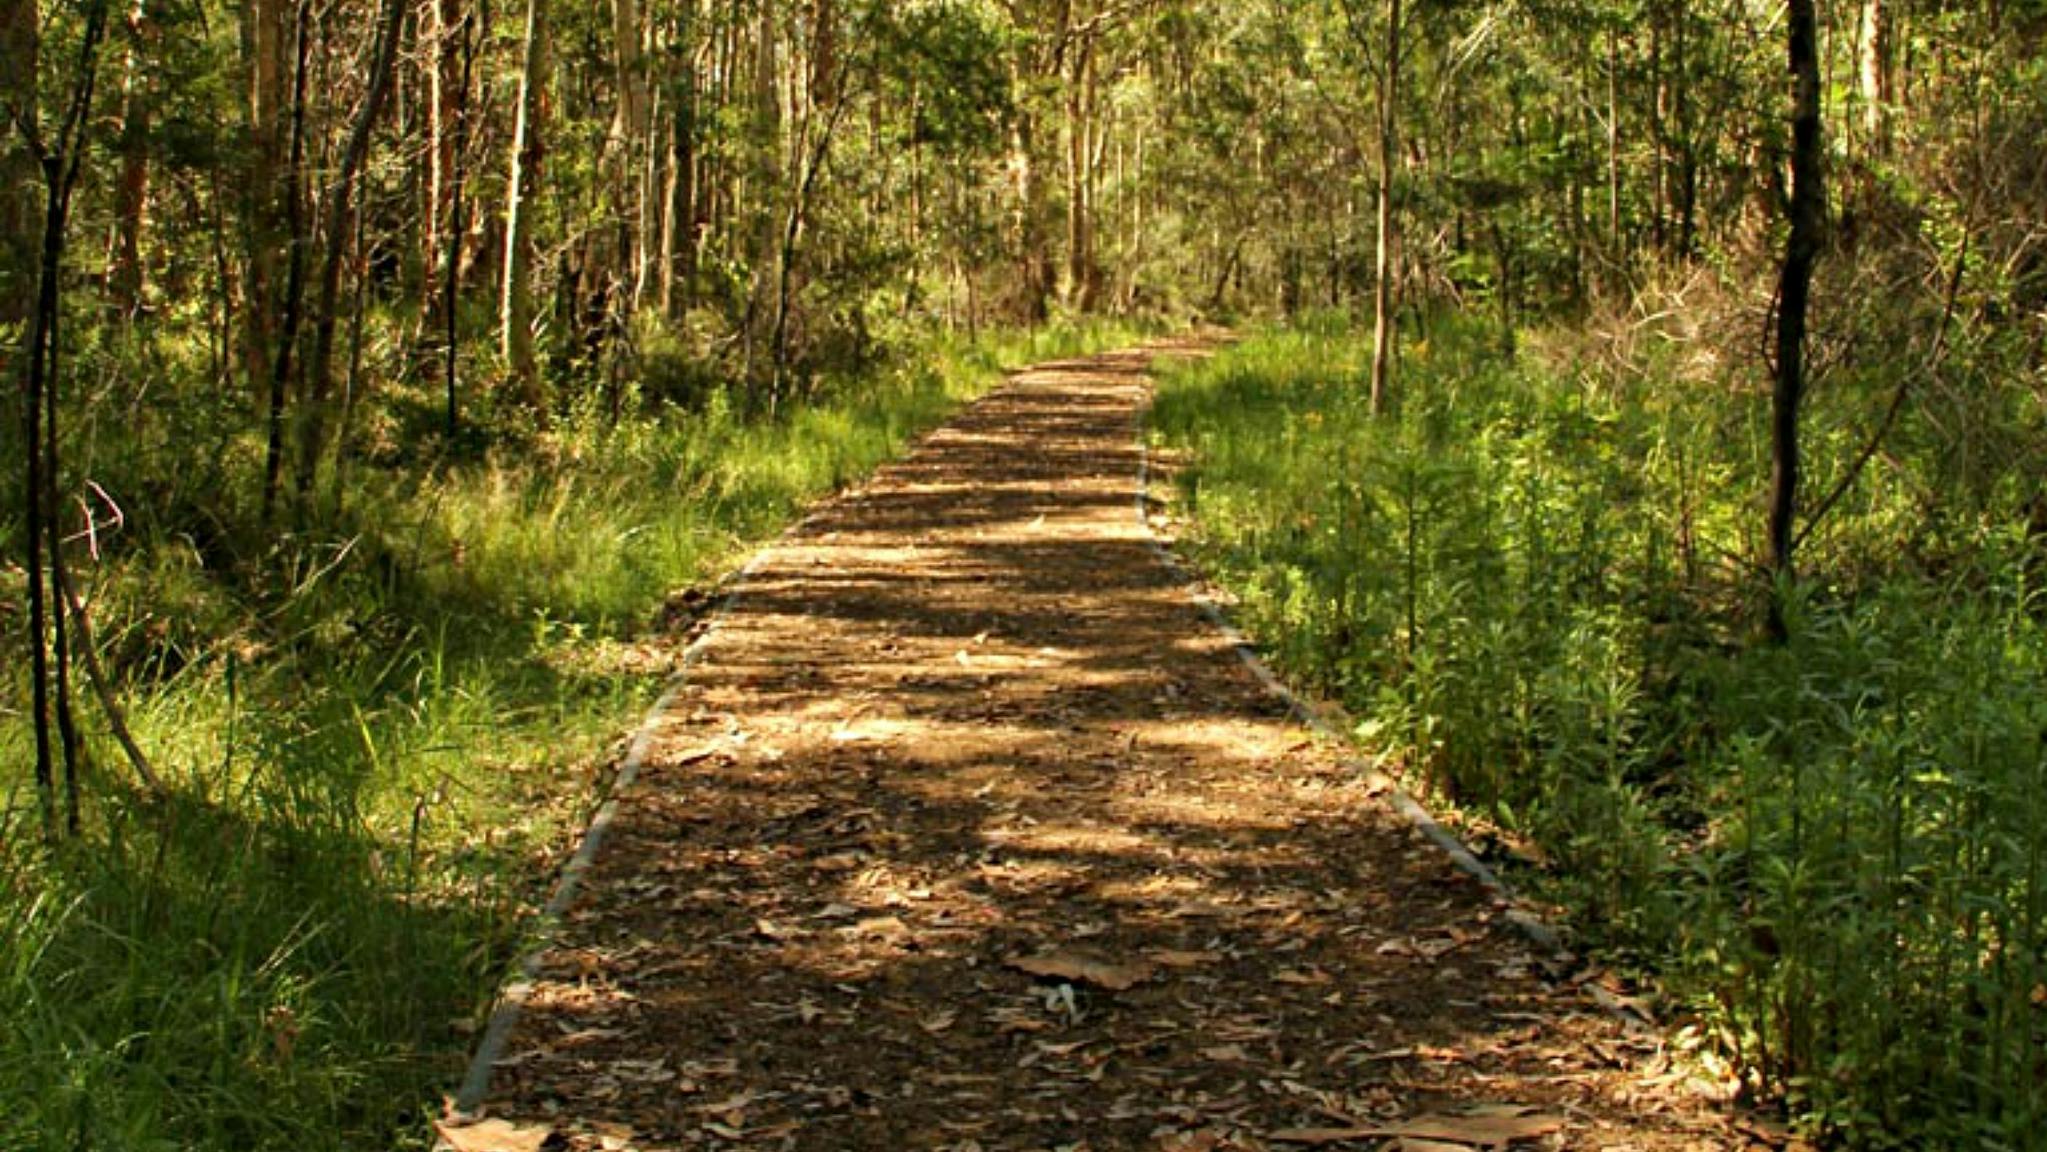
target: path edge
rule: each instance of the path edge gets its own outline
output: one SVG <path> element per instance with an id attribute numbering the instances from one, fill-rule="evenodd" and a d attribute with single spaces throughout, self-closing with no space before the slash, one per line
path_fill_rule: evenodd
<path id="1" fill-rule="evenodd" d="M 479 1118 L 488 1095 L 493 1074 L 539 978 L 542 958 L 556 941 L 566 915 L 617 816 L 621 799 L 636 781 L 649 756 L 659 726 L 688 684 L 689 676 L 750 581 L 776 547 L 812 522 L 815 512 L 791 524 L 777 539 L 759 547 L 743 566 L 724 575 L 714 586 L 713 605 L 704 628 L 684 649 L 680 663 L 657 698 L 634 728 L 628 751 L 603 800 L 584 829 L 576 850 L 562 869 L 551 896 L 543 908 L 511 978 L 501 985 L 484 1031 L 453 1098 L 452 1119 L 458 1123 Z M 448 1147 L 442 1140 L 435 1147 Z"/>
<path id="2" fill-rule="evenodd" d="M 1267 665 L 1252 640 L 1232 622 L 1199 573 L 1167 545 L 1154 523 L 1151 511 L 1152 452 L 1148 436 L 1158 381 L 1151 365 L 1146 367 L 1146 393 L 1133 415 L 1134 433 L 1139 453 L 1134 498 L 1135 515 L 1147 547 L 1173 578 L 1181 584 L 1202 616 L 1224 637 L 1239 660 L 1274 698 L 1286 706 L 1291 719 L 1337 745 L 1343 765 L 1360 773 L 1370 787 L 1381 792 L 1410 825 L 1443 852 L 1457 869 L 1476 880 L 1502 909 L 1503 917 L 1536 947 L 1565 962 L 1575 959 L 1558 930 L 1522 902 L 1516 893 L 1457 836 L 1449 830 L 1398 781 L 1376 765 L 1357 755 L 1347 736 L 1336 729 Z"/>
<path id="3" fill-rule="evenodd" d="M 481 1118 L 495 1069 L 537 983 L 542 957 L 556 940 L 566 914 L 617 816 L 622 795 L 635 783 L 651 751 L 658 726 L 688 685 L 688 677 L 755 575 L 776 548 L 813 524 L 821 512 L 813 509 L 755 552 L 746 564 L 722 577 L 715 586 L 714 606 L 701 633 L 684 648 L 681 663 L 634 730 L 626 757 L 560 876 L 510 980 L 501 985 L 485 1028 L 451 1103 L 455 1123 Z M 1390 799 L 1392 806 L 1467 875 L 1478 881 L 1504 910 L 1504 918 L 1536 946 L 1562 959 L 1572 956 L 1555 928 L 1524 906 L 1501 879 L 1390 775 L 1351 752 L 1348 740 L 1269 668 L 1250 639 L 1231 622 L 1200 576 L 1168 546 L 1155 527 L 1150 512 L 1152 461 L 1148 432 L 1157 384 L 1153 366 L 1166 355 L 1154 353 L 1145 370 L 1145 394 L 1133 412 L 1133 435 L 1139 451 L 1133 501 L 1136 520 L 1149 552 L 1187 592 L 1190 600 L 1266 690 L 1287 707 L 1290 718 L 1343 748 L 1342 761 Z"/>

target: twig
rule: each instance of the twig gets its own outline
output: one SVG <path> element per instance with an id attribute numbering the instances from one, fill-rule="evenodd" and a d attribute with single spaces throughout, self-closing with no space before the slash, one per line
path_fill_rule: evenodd
<path id="1" fill-rule="evenodd" d="M 1853 463 L 1809 517 L 1805 526 L 1794 538 L 1793 550 L 1800 548 L 1855 484 L 1892 430 L 1910 393 L 1915 374 L 1908 371 L 1903 373 L 1881 421 Z M 1974 198 L 1965 216 L 1963 232 L 1949 280 L 1942 314 L 1923 370 L 1929 374 L 1936 372 L 1946 350 L 1948 332 L 1953 322 L 1973 236 Z"/>
<path id="2" fill-rule="evenodd" d="M 57 588 L 79 631 L 80 649 L 90 682 L 106 716 L 109 728 L 147 789 L 154 796 L 162 796 L 164 789 L 161 780 L 128 728 L 125 713 L 112 691 L 111 685 L 97 657 L 96 643 L 87 611 L 76 595 L 65 569 L 56 567 Z"/>

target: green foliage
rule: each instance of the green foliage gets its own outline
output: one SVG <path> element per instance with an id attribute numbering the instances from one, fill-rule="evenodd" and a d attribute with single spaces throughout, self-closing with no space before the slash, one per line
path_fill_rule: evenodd
<path id="1" fill-rule="evenodd" d="M 1678 383 L 1678 366 L 1649 352 L 1626 387 L 1550 356 L 1503 362 L 1477 319 L 1437 318 L 1405 354 L 1401 413 L 1374 422 L 1359 397 L 1367 343 L 1326 322 L 1263 336 L 1168 381 L 1155 411 L 1156 435 L 1186 459 L 1177 482 L 1195 556 L 1236 595 L 1238 616 L 1292 677 L 1347 704 L 1365 742 L 1474 821 L 1534 840 L 1546 866 L 1523 877 L 1565 898 L 1589 941 L 1650 968 L 1745 1067 L 1753 1089 L 1786 1097 L 1812 1125 L 1860 1143 L 2025 1144 L 2047 1110 L 2042 1005 L 2047 996 L 2041 860 L 2047 856 L 2047 602 L 2038 591 L 2047 556 L 2025 522 L 2024 496 L 1955 493 L 1939 546 L 1914 527 L 1916 493 L 1952 475 L 1931 418 L 1901 428 L 1894 481 L 1873 481 L 1832 527 L 1821 565 L 1835 577 L 1804 589 L 1795 641 L 1780 649 L 1752 641 L 1756 580 L 1738 556 L 1766 469 L 1757 403 Z M 1821 410 L 1811 440 L 1820 474 L 1835 474 L 1863 442 L 1863 413 Z"/>
<path id="2" fill-rule="evenodd" d="M 153 409 L 121 438 L 102 437 L 90 473 L 122 499 L 129 527 L 110 537 L 91 597 L 104 661 L 119 681 L 135 733 L 172 785 L 162 800 L 131 793 L 95 709 L 83 707 L 96 765 L 83 835 L 46 848 L 27 780 L 29 730 L 20 711 L 0 718 L 0 1145 L 10 1149 L 332 1149 L 403 1146 L 452 1081 L 557 856 L 600 794 L 608 748 L 662 684 L 679 642 L 661 617 L 664 592 L 707 583 L 781 528 L 806 501 L 864 474 L 1010 367 L 1124 337 L 1120 327 L 1100 326 L 915 346 L 772 420 L 749 415 L 718 387 L 691 410 L 627 401 L 615 422 L 592 390 L 549 431 L 466 460 L 359 463 L 344 508 L 308 508 L 291 534 L 262 536 L 251 513 L 260 455 L 205 403 Z M 19 630 L 19 607 L 0 600 L 0 624 Z M 7 667 L 7 700 L 18 699 L 19 666 Z"/>

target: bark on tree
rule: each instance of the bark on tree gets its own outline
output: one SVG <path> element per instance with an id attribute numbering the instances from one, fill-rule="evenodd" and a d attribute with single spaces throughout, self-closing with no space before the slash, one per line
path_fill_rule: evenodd
<path id="1" fill-rule="evenodd" d="M 107 288 L 110 306 L 118 316 L 132 316 L 142 304 L 145 276 L 142 257 L 143 237 L 147 223 L 150 172 L 149 142 L 153 121 L 152 96 L 146 91 L 151 64 L 147 52 L 155 38 L 155 27 L 142 0 L 137 0 L 126 17 L 129 43 L 123 78 L 119 144 L 120 166 L 114 189 L 114 234 L 108 261 Z"/>
<path id="2" fill-rule="evenodd" d="M 453 212 L 453 175 L 456 164 L 455 125 L 462 90 L 460 37 L 467 37 L 468 31 L 459 0 L 429 0 L 425 6 L 426 20 L 427 139 L 425 148 L 427 165 L 420 232 L 421 323 L 431 323 L 443 298 L 437 280 L 443 261 L 442 249 L 444 233 L 449 233 Z M 444 242 L 460 246 L 460 237 L 450 235 Z"/>
<path id="3" fill-rule="evenodd" d="M 459 300 L 464 242 L 466 236 L 465 195 L 470 118 L 471 83 L 477 40 L 488 31 L 475 29 L 468 17 L 459 26 L 459 67 L 454 105 L 452 162 L 450 176 L 449 211 L 450 216 L 449 241 L 444 261 L 442 322 L 444 409 L 444 433 L 451 442 L 459 430 Z M 487 4 L 478 9 L 487 12 Z"/>
<path id="4" fill-rule="evenodd" d="M 1859 14 L 1859 53 L 1858 82 L 1865 132 L 1871 154 L 1880 158 L 1888 154 L 1890 145 L 1889 116 L 1890 91 L 1889 64 L 1892 37 L 1889 14 L 1882 0 L 1863 0 Z"/>
<path id="5" fill-rule="evenodd" d="M 304 162 L 311 7 L 311 0 L 299 0 L 294 25 L 293 74 L 288 151 L 284 172 L 284 217 L 289 249 L 280 329 L 270 371 L 265 464 L 260 515 L 263 524 L 270 524 L 280 489 L 285 460 L 286 402 L 302 317 L 305 257 L 308 240 L 304 218 Z"/>
<path id="6" fill-rule="evenodd" d="M 287 188 L 283 173 L 288 145 L 288 106 L 287 79 L 292 40 L 285 15 L 299 6 L 298 0 L 247 0 L 241 7 L 241 35 L 246 71 L 249 144 L 243 184 L 246 246 L 243 252 L 240 351 L 244 375 L 252 392 L 265 388 L 276 376 L 273 360 L 278 313 L 276 257 L 287 241 L 286 202 L 297 190 Z"/>
<path id="7" fill-rule="evenodd" d="M 685 0 L 677 8 L 677 24 L 670 43 L 671 58 L 678 65 L 673 73 L 662 230 L 661 305 L 664 315 L 679 321 L 691 307 L 698 249 L 697 176 L 698 55 L 695 46 L 696 0 Z"/>
<path id="8" fill-rule="evenodd" d="M 5 140 L 0 142 L 0 261 L 0 365 L 10 381 L 19 380 L 27 596 L 31 678 L 31 717 L 35 740 L 34 780 L 47 818 L 54 830 L 54 778 L 49 699 L 48 607 L 43 559 L 44 459 L 40 449 L 44 386 L 38 343 L 31 338 L 40 297 L 41 267 L 40 168 L 36 145 L 39 32 L 35 0 L 0 0 L 0 73 L 27 81 L 8 86 L 0 100 L 7 122 Z"/>
<path id="9" fill-rule="evenodd" d="M 371 137 L 386 101 L 396 69 L 398 41 L 405 0 L 383 0 L 370 66 L 361 103 L 343 149 L 338 168 L 326 192 L 320 216 L 326 231 L 311 359 L 307 367 L 308 386 L 295 488 L 302 499 L 311 492 L 319 461 L 325 447 L 334 341 L 337 325 L 341 268 L 351 238 L 355 183 L 367 158 Z"/>
<path id="10" fill-rule="evenodd" d="M 1780 642 L 1789 635 L 1785 598 L 1795 574 L 1795 525 L 1800 477 L 1799 417 L 1804 387 L 1804 350 L 1811 285 L 1827 211 L 1823 169 L 1820 70 L 1815 0 L 1787 0 L 1788 59 L 1793 91 L 1792 189 L 1788 209 L 1790 229 L 1780 277 L 1772 401 L 1773 461 L 1768 533 L 1773 584 L 1768 619 L 1769 634 Z"/>
<path id="11" fill-rule="evenodd" d="M 49 831 L 55 834 L 57 822 L 50 723 L 54 719 L 62 752 L 69 827 L 76 832 L 80 816 L 79 782 L 82 748 L 70 697 L 71 639 L 61 597 L 66 581 L 58 514 L 61 437 L 59 427 L 61 284 L 72 196 L 85 152 L 107 6 L 105 0 L 88 7 L 69 99 L 53 140 L 44 137 L 36 109 L 27 100 L 16 105 L 15 131 L 40 168 L 43 203 L 33 309 L 29 318 L 22 386 L 27 488 L 26 497 L 33 724 L 36 748 L 35 778 Z"/>
<path id="12" fill-rule="evenodd" d="M 532 337 L 531 268 L 532 250 L 529 202 L 538 179 L 544 133 L 545 28 L 540 0 L 526 0 L 514 131 L 509 156 L 504 232 L 504 252 L 499 313 L 500 347 L 522 401 L 537 403 L 538 376 Z"/>
<path id="13" fill-rule="evenodd" d="M 1388 396 L 1396 336 L 1394 326 L 1396 259 L 1395 252 L 1394 169 L 1398 159 L 1398 123 L 1402 38 L 1402 0 L 1389 0 L 1379 92 L 1378 177 L 1376 192 L 1377 239 L 1375 259 L 1374 330 L 1369 406 L 1374 415 L 1384 411 Z"/>
<path id="14" fill-rule="evenodd" d="M 618 237 L 618 273 L 630 288 L 630 303 L 636 308 L 643 292 L 649 266 L 646 223 L 648 199 L 640 178 L 651 139 L 651 108 L 643 55 L 644 22 L 639 0 L 612 0 L 614 68 L 618 97 L 612 128 L 612 190 L 615 231 Z"/>
<path id="15" fill-rule="evenodd" d="M 39 194 L 37 161 L 22 129 L 33 123 L 39 48 L 36 0 L 0 0 L 0 74 L 17 79 L 0 90 L 0 380 L 15 381 L 37 292 L 39 238 Z"/>
<path id="16" fill-rule="evenodd" d="M 1015 189 L 1014 232 L 1020 263 L 1018 279 L 1018 319 L 1025 324 L 1041 324 L 1049 317 L 1049 300 L 1052 282 L 1050 250 L 1045 229 L 1046 190 L 1037 166 L 1036 116 L 1020 106 L 1011 129 L 1011 152 L 1009 163 Z"/>
<path id="17" fill-rule="evenodd" d="M 1075 310 L 1084 313 L 1094 309 L 1099 278 L 1095 257 L 1091 174 L 1096 113 L 1095 100 L 1095 38 L 1091 34 L 1083 37 L 1073 49 L 1072 75 L 1066 81 L 1068 208 L 1068 299 Z"/>

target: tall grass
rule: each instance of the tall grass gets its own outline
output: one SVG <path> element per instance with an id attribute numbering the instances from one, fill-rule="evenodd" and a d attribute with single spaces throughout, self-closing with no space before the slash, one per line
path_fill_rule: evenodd
<path id="1" fill-rule="evenodd" d="M 1952 508 L 1938 543 L 1907 535 L 1918 519 L 1906 493 L 1940 489 L 1939 463 L 1902 430 L 1898 481 L 1873 478 L 1828 535 L 1813 567 L 1834 577 L 1801 589 L 1795 641 L 1781 648 L 1756 642 L 1752 621 L 1761 589 L 1749 563 L 1767 468 L 1763 397 L 1681 384 L 1669 365 L 1647 364 L 1644 379 L 1620 388 L 1558 356 L 1504 362 L 1471 323 L 1449 317 L 1407 352 L 1400 414 L 1374 420 L 1359 403 L 1363 345 L 1335 325 L 1270 334 L 1168 379 L 1155 410 L 1155 435 L 1182 459 L 1177 493 L 1194 555 L 1235 594 L 1239 616 L 1291 676 L 1348 704 L 1362 739 L 1473 818 L 1534 842 L 1532 879 L 1569 901 L 1582 932 L 1611 955 L 1660 973 L 1671 994 L 1742 1061 L 1751 1090 L 1789 1100 L 1812 1126 L 1858 1141 L 2036 1146 L 2047 1111 L 2047 876 L 2047 603 L 2038 587 L 2047 556 L 2012 504 Z M 1859 446 L 1850 418 L 1818 416 L 1812 435 L 1821 476 Z"/>
<path id="2" fill-rule="evenodd" d="M 617 739 L 663 683 L 679 644 L 662 619 L 664 594 L 711 583 L 812 499 L 869 471 L 1014 366 L 1123 338 L 1106 328 L 926 346 L 765 420 L 714 391 L 694 410 L 573 411 L 551 431 L 458 463 L 399 460 L 357 467 L 342 508 L 327 507 L 284 534 L 258 535 L 246 513 L 258 455 L 245 440 L 209 441 L 181 412 L 153 412 L 118 435 L 101 430 L 86 470 L 125 500 L 130 526 L 91 576 L 103 658 L 121 681 L 134 731 L 172 784 L 159 800 L 127 792 L 118 755 L 100 733 L 84 834 L 46 845 L 25 771 L 31 753 L 17 670 L 8 670 L 0 740 L 0 1147 L 12 1149 L 329 1149 L 407 1146 L 459 1070 L 472 1033 L 558 858 L 598 796 Z M 19 613 L 0 603 L 0 622 L 20 636 Z"/>

